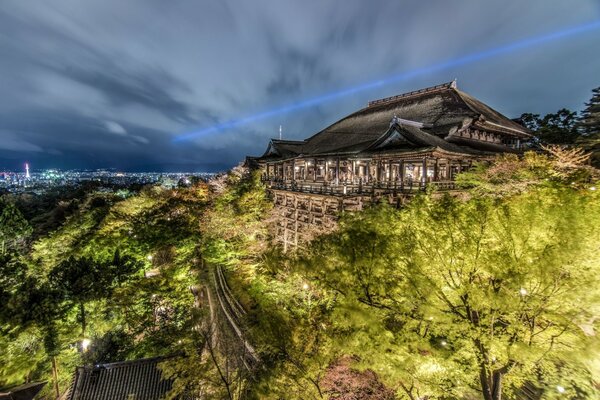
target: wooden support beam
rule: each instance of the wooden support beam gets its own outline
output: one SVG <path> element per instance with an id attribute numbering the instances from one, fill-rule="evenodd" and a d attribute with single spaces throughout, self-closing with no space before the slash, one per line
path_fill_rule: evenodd
<path id="1" fill-rule="evenodd" d="M 405 169 L 404 164 L 404 160 L 400 160 L 399 163 L 399 172 L 400 186 L 401 190 L 403 189 L 404 181 L 404 171 Z"/>

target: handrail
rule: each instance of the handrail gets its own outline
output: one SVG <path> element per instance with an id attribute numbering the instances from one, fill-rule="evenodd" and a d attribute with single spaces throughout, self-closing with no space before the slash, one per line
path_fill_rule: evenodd
<path id="1" fill-rule="evenodd" d="M 240 316 L 236 315 L 240 311 L 235 309 L 239 307 L 243 310 L 236 299 L 237 306 L 236 308 L 226 292 L 226 290 L 231 293 L 226 282 L 221 280 L 222 276 L 222 271 L 220 271 L 221 266 L 216 266 L 217 273 L 213 270 L 212 275 L 218 302 L 224 314 L 230 325 L 240 340 L 254 363 L 260 362 L 260 359 L 255 349 L 247 340 L 239 325 Z M 249 369 L 245 360 L 242 360 L 248 369 Z M 217 275 L 221 275 L 218 278 Z"/>
<path id="2" fill-rule="evenodd" d="M 432 187 L 437 190 L 455 190 L 456 186 L 454 181 L 442 181 L 428 182 L 424 183 L 420 181 L 384 181 L 363 183 L 360 179 L 358 183 L 344 183 L 336 184 L 328 182 L 316 182 L 286 181 L 279 179 L 275 179 L 263 178 L 263 182 L 271 189 L 327 195 L 343 195 L 366 194 L 374 194 L 376 191 L 386 193 L 411 193 L 417 191 L 423 191 L 428 187 Z"/>

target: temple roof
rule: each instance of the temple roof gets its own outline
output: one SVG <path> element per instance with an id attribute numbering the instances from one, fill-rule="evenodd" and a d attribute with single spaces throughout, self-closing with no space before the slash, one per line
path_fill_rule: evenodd
<path id="1" fill-rule="evenodd" d="M 302 153 L 302 151 L 305 141 L 297 141 L 277 139 L 271 139 L 268 147 L 266 151 L 262 157 L 276 156 L 277 157 L 288 158 Z"/>
<path id="2" fill-rule="evenodd" d="M 92 366 L 78 367 L 75 373 L 74 379 L 67 400 L 127 400 L 132 398 L 150 400 L 158 400 L 163 398 L 172 386 L 172 381 L 163 379 L 158 364 L 166 357 L 157 357 L 145 359 L 104 364 Z"/>
<path id="3" fill-rule="evenodd" d="M 0 400 L 31 400 L 35 398 L 47 383 L 46 380 L 42 382 L 33 382 L 5 389 L 0 389 Z"/>
<path id="4" fill-rule="evenodd" d="M 303 141 L 292 141 L 272 140 L 262 159 L 274 158 L 279 159 L 293 158 L 299 155 L 309 156 L 313 155 L 355 153 L 368 150 L 388 133 L 392 122 L 397 120 L 404 121 L 401 125 L 410 134 L 438 147 L 448 147 L 463 153 L 476 152 L 488 152 L 513 151 L 506 146 L 465 141 L 457 141 L 453 144 L 445 140 L 452 133 L 464 128 L 469 127 L 510 137 L 525 139 L 530 137 L 530 133 L 527 129 L 457 88 L 455 81 L 408 93 L 369 102 L 368 106 L 345 117 Z"/>

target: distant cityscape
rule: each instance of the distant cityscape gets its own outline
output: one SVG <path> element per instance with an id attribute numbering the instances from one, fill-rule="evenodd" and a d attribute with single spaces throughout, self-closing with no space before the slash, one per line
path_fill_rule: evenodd
<path id="1" fill-rule="evenodd" d="M 68 186 L 75 187 L 87 182 L 98 182 L 105 185 L 118 186 L 127 186 L 135 184 L 145 185 L 159 183 L 166 186 L 173 187 L 179 185 L 189 185 L 194 178 L 209 179 L 214 173 L 164 172 L 125 172 L 109 169 L 85 170 L 74 170 L 44 169 L 40 170 L 30 169 L 29 164 L 24 164 L 24 169 L 20 171 L 0 171 L 0 192 L 42 194 L 49 190 L 54 188 Z"/>

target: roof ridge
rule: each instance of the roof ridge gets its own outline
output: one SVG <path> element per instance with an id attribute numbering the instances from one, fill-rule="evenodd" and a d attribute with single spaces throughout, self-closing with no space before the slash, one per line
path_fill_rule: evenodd
<path id="1" fill-rule="evenodd" d="M 83 368 L 88 369 L 111 368 L 150 363 L 164 360 L 172 358 L 177 357 L 177 355 L 172 355 L 168 356 L 159 356 L 139 359 L 133 360 L 128 360 L 109 363 L 99 364 L 95 364 L 91 366 L 83 366 Z"/>
<path id="2" fill-rule="evenodd" d="M 367 107 L 389 103 L 397 100 L 406 98 L 427 93 L 429 93 L 445 89 L 456 89 L 456 78 L 455 80 L 441 84 L 425 88 L 412 91 L 397 95 L 375 100 L 369 101 Z"/>
<path id="3" fill-rule="evenodd" d="M 291 143 L 295 144 L 297 143 L 299 144 L 304 142 L 304 140 L 296 140 L 284 139 L 280 139 L 272 138 L 271 140 L 272 142 L 285 143 Z"/>

